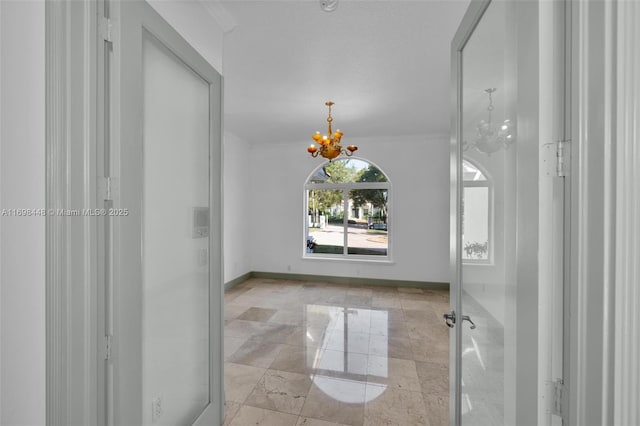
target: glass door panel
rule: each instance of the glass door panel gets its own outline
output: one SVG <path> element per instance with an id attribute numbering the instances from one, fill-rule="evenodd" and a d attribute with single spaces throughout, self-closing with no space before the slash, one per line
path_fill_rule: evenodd
<path id="1" fill-rule="evenodd" d="M 460 311 L 456 322 L 461 334 L 460 347 L 460 424 L 473 426 L 514 424 L 517 364 L 514 319 L 517 314 L 516 290 L 518 286 L 517 275 L 516 235 L 519 224 L 516 219 L 519 190 L 531 186 L 530 195 L 537 200 L 535 189 L 536 175 L 524 176 L 519 173 L 518 157 L 525 152 L 521 147 L 525 140 L 517 140 L 515 132 L 518 114 L 518 79 L 515 64 L 516 53 L 513 11 L 507 2 L 493 2 L 489 4 L 462 51 L 461 108 L 462 112 L 461 129 L 462 154 L 459 165 L 462 172 L 461 211 L 461 256 Z M 535 156 L 528 160 L 535 164 Z"/>
<path id="2" fill-rule="evenodd" d="M 144 99 L 143 154 L 143 362 L 143 424 L 192 424 L 209 403 L 209 334 L 209 180 L 209 84 L 196 74 L 152 36 L 146 33 L 143 42 L 143 93 Z"/>
<path id="3" fill-rule="evenodd" d="M 537 1 L 508 2 L 473 0 L 453 42 L 453 63 L 456 98 L 453 122 L 456 143 L 452 147 L 452 243 L 451 247 L 452 273 L 451 311 L 444 316 L 451 329 L 451 425 L 553 425 L 559 420 L 551 415 L 554 399 L 552 382 L 561 380 L 563 344 L 553 339 L 564 319 L 561 311 L 563 284 L 562 275 L 564 242 L 564 178 L 556 172 L 555 152 L 549 149 L 552 140 L 561 140 L 564 126 L 564 56 L 546 54 L 565 45 L 564 8 Z M 549 300 L 552 293 L 557 300 Z"/>

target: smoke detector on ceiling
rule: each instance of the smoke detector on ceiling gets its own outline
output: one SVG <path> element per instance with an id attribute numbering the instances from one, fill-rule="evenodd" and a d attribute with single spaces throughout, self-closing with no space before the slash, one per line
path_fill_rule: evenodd
<path id="1" fill-rule="evenodd" d="M 335 10 L 337 8 L 338 4 L 338 0 L 320 0 L 320 5 L 322 10 L 326 12 L 331 12 Z"/>

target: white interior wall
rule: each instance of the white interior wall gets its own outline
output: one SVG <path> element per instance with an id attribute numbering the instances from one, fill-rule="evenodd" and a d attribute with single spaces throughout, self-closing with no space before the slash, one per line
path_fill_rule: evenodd
<path id="1" fill-rule="evenodd" d="M 45 422 L 45 217 L 19 217 L 1 216 L 0 224 L 0 425 L 41 425 Z M 4 1 L 0 2 L 0 127 L 0 209 L 30 209 L 43 208 L 45 199 L 45 71 L 45 5 L 44 1 Z"/>
<path id="2" fill-rule="evenodd" d="M 391 183 L 392 205 L 390 209 L 391 230 L 390 245 L 391 263 L 358 261 L 303 259 L 304 225 L 304 184 L 309 175 L 323 160 L 308 156 L 305 142 L 255 144 L 250 147 L 250 167 L 253 175 L 249 210 L 251 228 L 251 270 L 255 271 L 437 282 L 448 282 L 448 252 L 449 149 L 447 136 L 408 136 L 393 138 L 350 138 L 344 141 L 359 146 L 358 157 L 368 160 L 380 167 L 387 175 Z"/>
<path id="3" fill-rule="evenodd" d="M 252 221 L 256 221 L 258 217 L 250 195 L 250 191 L 253 173 L 253 169 L 250 163 L 249 147 L 246 142 L 232 134 L 225 132 L 223 140 L 224 176 L 224 192 L 223 196 L 224 202 L 224 282 L 226 283 L 251 271 L 251 245 L 256 242 L 251 233 Z"/>
<path id="4" fill-rule="evenodd" d="M 148 3 L 199 53 L 213 66 L 215 70 L 222 74 L 223 30 L 214 18 L 210 15 L 201 2 L 197 1 L 177 1 L 155 0 L 147 0 Z"/>

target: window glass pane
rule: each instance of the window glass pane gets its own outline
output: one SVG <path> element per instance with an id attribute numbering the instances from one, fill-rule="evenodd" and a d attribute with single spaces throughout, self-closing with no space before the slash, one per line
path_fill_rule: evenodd
<path id="1" fill-rule="evenodd" d="M 363 255 L 377 255 L 386 256 L 388 252 L 388 212 L 387 207 L 388 193 L 388 189 L 358 189 L 349 191 L 350 212 L 351 214 L 348 220 L 348 254 Z"/>
<path id="2" fill-rule="evenodd" d="M 463 208 L 463 245 L 462 258 L 469 260 L 489 260 L 489 188 L 485 186 L 477 187 L 464 187 Z"/>
<path id="3" fill-rule="evenodd" d="M 362 160 L 356 159 L 340 159 L 327 164 L 317 170 L 310 178 L 310 183 L 343 183 L 366 182 L 387 182 L 386 176 L 377 168 Z"/>
<path id="4" fill-rule="evenodd" d="M 344 213 L 344 199 L 342 190 L 328 190 L 319 189 L 308 191 L 308 201 L 307 205 L 308 221 L 307 252 L 311 253 L 344 254 L 344 227 L 343 223 Z"/>
<path id="5" fill-rule="evenodd" d="M 307 254 L 318 253 L 340 255 L 389 256 L 388 235 L 388 179 L 382 171 L 365 160 L 347 158 L 325 163 L 314 171 L 307 182 L 307 204 L 305 213 L 307 217 L 306 250 Z M 348 249 L 344 250 L 346 241 Z"/>

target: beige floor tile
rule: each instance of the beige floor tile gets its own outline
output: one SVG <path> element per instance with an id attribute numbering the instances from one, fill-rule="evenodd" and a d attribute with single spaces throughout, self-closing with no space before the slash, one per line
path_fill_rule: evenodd
<path id="1" fill-rule="evenodd" d="M 363 353 L 336 351 L 327 349 L 322 353 L 318 367 L 318 374 L 322 374 L 328 376 L 359 381 L 366 382 L 366 378 L 368 361 L 368 355 Z"/>
<path id="2" fill-rule="evenodd" d="M 323 347 L 330 350 L 346 351 L 350 353 L 358 353 L 367 354 L 369 351 L 369 342 L 371 337 L 369 333 L 355 332 L 347 331 L 346 334 L 343 330 L 335 329 L 324 342 Z"/>
<path id="3" fill-rule="evenodd" d="M 236 415 L 242 404 L 232 401 L 226 401 L 225 404 L 225 414 L 224 421 L 222 426 L 228 426 L 231 421 L 232 421 L 234 416 Z"/>
<path id="4" fill-rule="evenodd" d="M 401 307 L 400 301 L 397 297 L 393 296 L 385 296 L 373 295 L 371 303 L 372 308 L 391 308 L 400 309 Z"/>
<path id="5" fill-rule="evenodd" d="M 278 310 L 272 309 L 268 309 L 256 307 L 251 307 L 237 317 L 238 319 L 252 321 L 258 321 L 265 322 L 269 320 Z"/>
<path id="6" fill-rule="evenodd" d="M 284 346 L 283 344 L 271 343 L 261 338 L 250 338 L 232 354 L 227 358 L 228 362 L 254 366 L 268 368 Z"/>
<path id="7" fill-rule="evenodd" d="M 414 351 L 412 343 L 410 339 L 392 337 L 388 337 L 388 349 L 387 356 L 391 358 L 407 359 L 409 360 L 414 359 Z"/>
<path id="8" fill-rule="evenodd" d="M 347 290 L 347 295 L 355 295 L 359 296 L 372 297 L 373 293 L 373 290 L 369 288 L 363 287 L 349 287 Z"/>
<path id="9" fill-rule="evenodd" d="M 290 325 L 299 326 L 303 324 L 304 320 L 304 314 L 303 310 L 287 310 L 281 309 L 276 312 L 269 320 L 269 322 Z"/>
<path id="10" fill-rule="evenodd" d="M 224 310 L 224 320 L 231 320 L 236 319 L 240 315 L 244 313 L 247 309 L 247 307 L 242 305 L 235 304 L 233 302 L 229 303 L 225 303 Z"/>
<path id="11" fill-rule="evenodd" d="M 448 394 L 444 395 L 425 395 L 424 397 L 426 413 L 429 426 L 447 426 L 450 424 L 449 407 L 449 399 Z"/>
<path id="12" fill-rule="evenodd" d="M 238 286 L 237 286 L 232 289 L 225 291 L 224 298 L 225 303 L 229 303 L 233 301 L 238 297 L 245 293 L 245 292 L 249 290 L 249 288 Z"/>
<path id="13" fill-rule="evenodd" d="M 422 392 L 424 395 L 430 394 L 449 394 L 449 367 L 448 363 L 421 362 L 417 361 L 416 364 L 417 373 L 420 380 Z"/>
<path id="14" fill-rule="evenodd" d="M 449 361 L 449 344 L 448 340 L 444 341 L 440 337 L 440 339 L 432 337 L 427 337 L 420 339 L 411 339 L 411 342 L 413 350 L 413 359 L 416 361 L 442 363 L 447 364 Z"/>
<path id="15" fill-rule="evenodd" d="M 292 334 L 298 330 L 298 327 L 292 325 L 272 323 L 267 323 L 267 327 L 256 335 L 262 338 L 265 342 L 275 343 L 279 343 L 286 344 L 290 338 Z"/>
<path id="16" fill-rule="evenodd" d="M 412 295 L 419 294 L 423 294 L 424 292 L 424 290 L 419 288 L 405 287 L 398 287 L 398 289 L 397 289 L 399 293 L 407 293 Z"/>
<path id="17" fill-rule="evenodd" d="M 322 350 L 318 347 L 300 346 L 293 346 L 287 345 L 281 349 L 279 353 L 270 366 L 271 369 L 291 372 L 303 374 L 313 373 L 317 367 L 319 362 Z"/>
<path id="18" fill-rule="evenodd" d="M 409 309 L 419 311 L 425 311 L 429 312 L 433 309 L 428 301 L 424 300 L 408 299 L 404 299 L 400 298 L 400 306 L 405 310 Z"/>
<path id="19" fill-rule="evenodd" d="M 351 294 L 347 294 L 345 298 L 344 303 L 351 306 L 368 308 L 372 306 L 372 296 L 357 295 Z"/>
<path id="20" fill-rule="evenodd" d="M 387 388 L 381 393 L 380 385 L 367 385 L 367 402 L 365 407 L 364 422 L 365 426 L 392 425 L 402 426 L 411 425 L 423 425 L 427 424 L 425 404 L 421 393 Z"/>
<path id="21" fill-rule="evenodd" d="M 309 375 L 273 370 L 267 370 L 265 374 L 245 402 L 245 404 L 261 408 L 298 415 L 302 409 L 311 385 L 311 380 Z"/>
<path id="22" fill-rule="evenodd" d="M 268 323 L 264 323 L 253 321 L 248 321 L 236 319 L 226 322 L 225 329 L 225 336 L 234 337 L 245 337 L 249 338 L 262 333 L 268 328 Z"/>
<path id="23" fill-rule="evenodd" d="M 301 415 L 306 417 L 310 417 L 322 420 L 350 425 L 359 426 L 363 424 L 364 414 L 364 400 L 366 387 L 365 383 L 346 380 L 335 378 L 315 375 L 314 382 L 308 395 L 302 410 Z"/>
<path id="24" fill-rule="evenodd" d="M 245 405 L 240 408 L 240 409 L 231 422 L 229 426 L 248 426 L 252 425 L 269 426 L 295 426 L 297 421 L 298 416 Z"/>
<path id="25" fill-rule="evenodd" d="M 225 369 L 224 373 L 225 377 L 225 394 L 226 400 L 241 403 L 243 403 L 247 397 L 253 390 L 258 382 L 264 374 L 267 369 L 231 363 L 226 362 L 225 365 Z"/>
<path id="26" fill-rule="evenodd" d="M 416 363 L 411 360 L 398 359 L 375 356 L 370 355 L 368 361 L 367 382 L 371 384 L 381 384 L 386 385 L 388 389 L 395 389 L 406 390 L 416 392 L 421 392 L 421 387 L 418 375 L 416 369 Z"/>
<path id="27" fill-rule="evenodd" d="M 224 341 L 224 353 L 225 361 L 227 361 L 229 357 L 245 343 L 248 339 L 248 337 L 239 337 L 225 336 Z"/>
<path id="28" fill-rule="evenodd" d="M 448 393 L 449 331 L 441 320 L 441 309 L 448 310 L 448 291 L 344 285 L 259 279 L 255 278 L 236 286 L 226 293 L 225 358 L 234 361 L 225 363 L 225 384 L 228 403 L 226 424 L 246 426 L 255 424 L 312 426 L 373 425 L 448 425 Z M 345 328 L 348 337 L 345 351 Z M 345 311 L 348 319 L 346 328 L 344 319 Z"/>
<path id="29" fill-rule="evenodd" d="M 433 309 L 430 305 L 427 309 L 407 309 L 409 308 L 402 309 L 405 321 L 409 322 L 413 321 L 418 322 L 432 319 L 433 313 Z"/>
<path id="30" fill-rule="evenodd" d="M 330 334 L 331 330 L 327 330 L 323 328 L 303 327 L 296 327 L 291 332 L 284 343 L 294 346 L 317 347 L 321 347 L 327 334 Z"/>
<path id="31" fill-rule="evenodd" d="M 407 322 L 407 329 L 409 338 L 414 339 L 436 339 L 448 342 L 449 329 L 443 321 L 432 319 L 425 320 L 420 323 L 415 321 Z"/>

